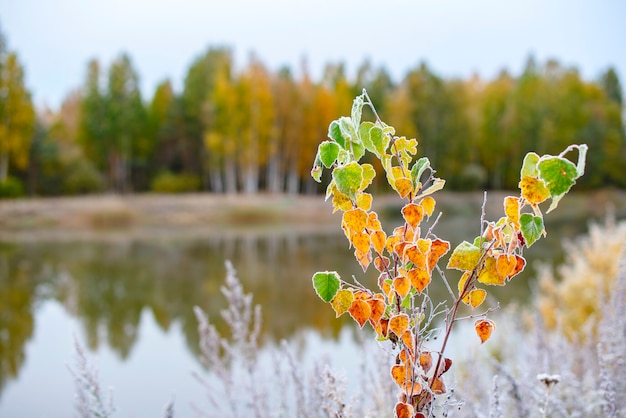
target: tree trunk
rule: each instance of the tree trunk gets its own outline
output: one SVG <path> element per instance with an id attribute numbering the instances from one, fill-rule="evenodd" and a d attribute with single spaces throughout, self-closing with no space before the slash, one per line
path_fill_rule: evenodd
<path id="1" fill-rule="evenodd" d="M 237 180 L 236 165 L 233 157 L 227 155 L 224 168 L 225 184 L 225 189 L 226 193 L 231 194 L 237 194 Z"/>
<path id="2" fill-rule="evenodd" d="M 0 183 L 6 181 L 7 177 L 8 177 L 9 165 L 8 155 L 5 151 L 0 154 Z"/>

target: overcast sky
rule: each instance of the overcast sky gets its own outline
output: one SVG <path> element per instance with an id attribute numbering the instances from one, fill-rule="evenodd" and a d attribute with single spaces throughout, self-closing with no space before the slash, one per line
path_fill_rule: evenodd
<path id="1" fill-rule="evenodd" d="M 139 73 L 144 94 L 149 98 L 160 81 L 169 77 L 179 89 L 189 64 L 209 46 L 228 46 L 232 48 L 238 65 L 244 65 L 251 51 L 273 71 L 285 65 L 297 72 L 304 58 L 313 77 L 318 77 L 327 62 L 345 62 L 350 76 L 366 57 L 375 65 L 384 65 L 397 81 L 411 68 L 425 60 L 437 74 L 447 77 L 467 77 L 476 71 L 482 78 L 493 78 L 503 67 L 518 75 L 531 53 L 542 64 L 547 58 L 555 58 L 565 65 L 577 67 L 586 79 L 594 79 L 611 65 L 617 69 L 623 87 L 626 82 L 626 1 L 622 0 L 321 0 L 37 0 L 0 0 L 0 28 L 26 68 L 26 80 L 37 105 L 47 104 L 55 109 L 67 93 L 84 83 L 88 59 L 97 58 L 107 67 L 120 52 L 128 52 Z"/>

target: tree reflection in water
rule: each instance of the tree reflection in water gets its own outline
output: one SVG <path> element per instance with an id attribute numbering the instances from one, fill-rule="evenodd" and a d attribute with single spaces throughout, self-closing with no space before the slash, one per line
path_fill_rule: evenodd
<path id="1" fill-rule="evenodd" d="M 81 323 L 88 347 L 93 351 L 105 343 L 123 359 L 127 359 L 138 340 L 142 311 L 149 310 L 164 333 L 176 322 L 180 324 L 190 351 L 198 355 L 197 323 L 191 307 L 198 304 L 221 327 L 220 312 L 225 306 L 220 290 L 225 276 L 224 260 L 232 260 L 246 291 L 254 294 L 255 302 L 261 304 L 263 311 L 263 337 L 266 342 L 287 339 L 298 330 L 313 328 L 322 334 L 337 336 L 342 325 L 312 294 L 310 277 L 322 265 L 338 269 L 344 277 L 359 273 L 343 235 L 297 235 L 291 234 L 214 236 L 201 239 L 121 240 L 113 242 L 31 242 L 0 245 L 0 391 L 8 379 L 16 378 L 24 361 L 25 344 L 32 337 L 34 325 L 34 307 L 51 299 L 62 304 L 67 312 Z M 368 275 L 375 279 L 372 271 Z"/>

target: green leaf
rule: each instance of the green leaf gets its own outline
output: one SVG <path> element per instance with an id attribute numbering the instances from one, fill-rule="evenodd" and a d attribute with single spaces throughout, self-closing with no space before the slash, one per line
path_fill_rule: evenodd
<path id="1" fill-rule="evenodd" d="M 433 184 L 419 194 L 419 197 L 423 197 L 434 193 L 444 188 L 445 184 L 445 180 L 438 178 L 434 178 Z"/>
<path id="2" fill-rule="evenodd" d="M 368 121 L 364 121 L 359 126 L 359 136 L 362 142 L 366 149 L 373 153 L 376 153 L 376 150 L 370 136 L 370 131 L 372 127 L 375 127 L 373 123 Z"/>
<path id="3" fill-rule="evenodd" d="M 334 271 L 330 272 L 326 271 L 324 272 L 318 272 L 314 274 L 312 278 L 313 286 L 315 290 L 318 295 L 323 301 L 328 303 L 334 298 L 338 291 L 340 287 L 340 277 L 338 273 Z"/>
<path id="4" fill-rule="evenodd" d="M 319 145 L 318 149 L 318 153 L 321 161 L 326 168 L 330 168 L 335 162 L 337 158 L 340 149 L 339 145 L 335 142 L 328 141 L 324 141 Z"/>
<path id="5" fill-rule="evenodd" d="M 345 149 L 346 147 L 346 139 L 345 139 L 340 127 L 339 122 L 336 120 L 330 123 L 329 128 L 328 137 L 338 143 L 341 147 Z"/>
<path id="6" fill-rule="evenodd" d="M 365 149 L 364 145 L 360 142 L 353 142 L 351 145 L 353 153 L 354 159 L 355 161 L 359 161 L 363 156 L 365 153 Z"/>
<path id="7" fill-rule="evenodd" d="M 520 224 L 522 235 L 526 243 L 526 246 L 529 247 L 535 242 L 543 235 L 545 234 L 545 231 L 542 217 L 531 215 L 533 214 L 525 213 L 520 216 Z"/>
<path id="8" fill-rule="evenodd" d="M 375 151 L 374 152 L 379 158 L 386 154 L 389 144 L 390 140 L 388 136 L 384 134 L 383 130 L 381 127 L 374 125 L 370 130 L 370 138 Z"/>
<path id="9" fill-rule="evenodd" d="M 416 186 L 420 180 L 422 175 L 426 169 L 430 168 L 430 160 L 426 157 L 422 157 L 416 161 L 413 165 L 411 169 L 411 176 L 413 181 Z"/>
<path id="10" fill-rule="evenodd" d="M 376 174 L 376 172 L 374 168 L 371 164 L 366 163 L 361 166 L 363 170 L 363 176 L 362 174 L 363 179 L 361 184 L 359 188 L 360 191 L 365 190 L 372 182 Z"/>
<path id="11" fill-rule="evenodd" d="M 456 269 L 464 271 L 471 271 L 476 267 L 481 257 L 482 253 L 481 249 L 473 245 L 466 241 L 462 241 L 454 250 L 447 265 L 447 269 Z"/>
<path id="12" fill-rule="evenodd" d="M 544 181 L 552 196 L 556 196 L 564 194 L 568 191 L 575 182 L 575 180 L 578 176 L 578 172 L 576 166 L 570 161 L 561 157 L 548 156 L 541 159 L 538 164 L 540 176 Z"/>
<path id="13" fill-rule="evenodd" d="M 350 118 L 344 116 L 339 118 L 339 125 L 342 133 L 345 139 L 354 142 L 359 142 L 358 137 L 356 133 L 355 126 Z M 345 149 L 349 149 L 349 145 L 347 142 Z"/>
<path id="14" fill-rule="evenodd" d="M 363 96 L 358 96 L 353 100 L 353 105 L 351 111 L 351 118 L 353 126 L 356 127 L 360 125 L 360 122 L 362 114 L 362 109 L 364 104 L 363 100 Z"/>
<path id="15" fill-rule="evenodd" d="M 523 161 L 520 178 L 522 179 L 525 177 L 538 177 L 537 164 L 539 160 L 539 155 L 533 152 L 529 152 L 525 157 Z"/>
<path id="16" fill-rule="evenodd" d="M 332 176 L 336 184 L 339 191 L 353 200 L 356 200 L 356 193 L 359 189 L 363 180 L 363 169 L 357 162 L 353 162 L 342 167 L 336 167 L 332 173 Z"/>
<path id="17" fill-rule="evenodd" d="M 320 155 L 319 150 L 318 148 L 318 153 L 317 153 L 313 167 L 311 171 L 311 175 L 314 179 L 316 182 L 320 183 L 321 181 L 322 169 Z"/>

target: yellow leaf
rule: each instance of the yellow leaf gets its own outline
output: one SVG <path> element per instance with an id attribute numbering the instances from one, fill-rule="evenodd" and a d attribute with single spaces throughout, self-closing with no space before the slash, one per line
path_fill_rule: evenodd
<path id="1" fill-rule="evenodd" d="M 421 200 L 420 204 L 423 208 L 426 215 L 430 217 L 432 214 L 434 210 L 436 203 L 436 201 L 431 196 L 427 196 Z"/>
<path id="2" fill-rule="evenodd" d="M 333 194 L 333 201 L 332 199 L 333 206 L 333 213 L 339 210 L 343 211 L 350 210 L 353 206 L 351 199 L 347 196 L 339 192 L 335 186 L 335 190 Z"/>
<path id="3" fill-rule="evenodd" d="M 395 246 L 400 242 L 402 238 L 396 235 L 392 235 L 387 238 L 387 240 L 385 246 L 387 250 L 390 254 L 394 254 Z"/>
<path id="4" fill-rule="evenodd" d="M 368 193 L 359 193 L 357 196 L 356 201 L 357 207 L 366 211 L 370 211 L 372 203 L 373 199 L 372 195 Z"/>
<path id="5" fill-rule="evenodd" d="M 480 339 L 482 344 L 489 339 L 495 329 L 495 323 L 488 319 L 480 319 L 475 322 L 475 330 Z"/>
<path id="6" fill-rule="evenodd" d="M 413 203 L 409 203 L 403 207 L 401 211 L 406 222 L 414 229 L 419 225 L 423 217 L 424 213 L 424 209 L 420 205 Z"/>
<path id="7" fill-rule="evenodd" d="M 494 285 L 504 285 L 506 281 L 506 276 L 500 276 L 497 270 L 496 264 L 496 260 L 492 257 L 487 257 L 483 267 L 480 271 L 477 280 L 483 284 Z"/>
<path id="8" fill-rule="evenodd" d="M 442 394 L 446 392 L 446 387 L 442 379 L 439 377 L 440 378 L 435 378 L 432 385 L 431 384 L 431 389 L 434 394 L 438 395 Z"/>
<path id="9" fill-rule="evenodd" d="M 370 212 L 367 219 L 366 228 L 372 231 L 377 230 L 382 230 L 382 227 L 380 221 L 378 220 L 378 216 L 376 212 Z"/>
<path id="10" fill-rule="evenodd" d="M 520 216 L 520 212 L 519 199 L 516 197 L 509 196 L 504 199 L 504 207 L 505 213 L 509 221 L 515 225 L 519 230 L 520 226 L 519 222 Z"/>
<path id="11" fill-rule="evenodd" d="M 351 305 L 354 300 L 354 295 L 351 290 L 344 289 L 340 289 L 333 298 L 330 303 L 332 307 L 335 312 L 337 317 L 341 316 L 343 313 L 347 312 Z"/>
<path id="12" fill-rule="evenodd" d="M 383 253 L 387 237 L 386 236 L 385 232 L 381 230 L 372 231 L 370 235 L 371 239 L 371 243 L 375 251 L 380 255 Z"/>
<path id="13" fill-rule="evenodd" d="M 351 243 L 356 249 L 362 253 L 367 253 L 370 247 L 370 237 L 367 233 L 363 232 L 358 232 L 352 235 Z"/>
<path id="14" fill-rule="evenodd" d="M 483 289 L 473 289 L 463 298 L 463 302 L 469 306 L 475 308 L 481 305 L 485 299 L 487 292 Z"/>
<path id="15" fill-rule="evenodd" d="M 534 205 L 538 204 L 544 201 L 551 196 L 550 192 L 546 186 L 543 180 L 539 179 L 535 177 L 527 176 L 523 176 L 519 184 L 519 187 L 521 191 L 521 196 L 525 199 L 530 203 Z"/>
<path id="16" fill-rule="evenodd" d="M 413 190 L 413 183 L 409 178 L 405 177 L 401 177 L 396 179 L 395 180 L 394 185 L 394 189 L 397 191 L 401 198 L 407 197 Z"/>
<path id="17" fill-rule="evenodd" d="M 393 286 L 395 290 L 402 299 L 409 293 L 411 286 L 411 281 L 405 276 L 397 276 L 393 281 Z"/>
<path id="18" fill-rule="evenodd" d="M 428 286 L 431 281 L 431 276 L 428 271 L 418 268 L 414 268 L 416 269 L 409 270 L 407 274 L 410 280 L 413 287 L 417 290 L 418 294 L 421 294 L 424 289 Z"/>
<path id="19" fill-rule="evenodd" d="M 363 210 L 358 208 L 356 209 L 348 210 L 343 214 L 342 223 L 344 225 L 354 232 L 361 232 L 365 228 L 367 221 L 367 213 Z"/>
<path id="20" fill-rule="evenodd" d="M 469 278 L 471 273 L 469 272 L 465 272 L 461 277 L 459 280 L 458 285 L 459 295 L 461 295 L 465 289 L 466 283 Z"/>
<path id="21" fill-rule="evenodd" d="M 396 336 L 401 337 L 404 332 L 408 329 L 409 325 L 409 319 L 408 315 L 402 313 L 394 316 L 390 318 L 389 323 L 389 330 L 393 332 Z"/>
<path id="22" fill-rule="evenodd" d="M 371 310 L 370 306 L 367 301 L 359 299 L 355 299 L 352 303 L 348 311 L 350 315 L 360 326 L 362 328 L 365 322 L 369 319 L 371 314 Z"/>

